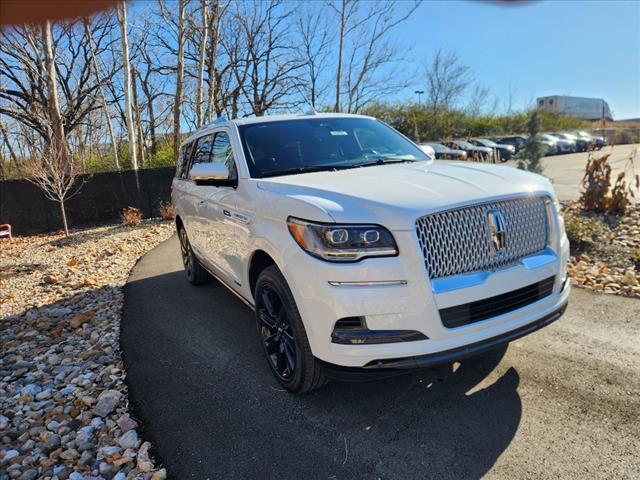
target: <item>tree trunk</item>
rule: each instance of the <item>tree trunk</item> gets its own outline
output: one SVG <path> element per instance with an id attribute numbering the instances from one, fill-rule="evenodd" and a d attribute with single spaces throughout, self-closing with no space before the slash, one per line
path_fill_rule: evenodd
<path id="1" fill-rule="evenodd" d="M 346 0 L 342 0 L 341 5 L 340 29 L 339 36 L 338 61 L 337 67 L 336 78 L 336 99 L 334 109 L 335 112 L 340 112 L 341 108 L 340 103 L 341 75 L 342 75 L 342 62 L 344 42 L 344 38 L 346 7 Z"/>
<path id="2" fill-rule="evenodd" d="M 149 132 L 151 147 L 151 153 L 153 157 L 157 152 L 157 142 L 155 130 L 156 120 L 155 116 L 155 112 L 151 100 L 149 100 L 149 104 L 147 109 L 149 117 Z"/>
<path id="3" fill-rule="evenodd" d="M 184 66 L 183 62 L 184 52 L 184 23 L 186 0 L 179 0 L 178 28 L 178 50 L 177 61 L 176 88 L 173 113 L 173 141 L 174 159 L 177 159 L 179 155 L 180 139 L 180 126 L 181 106 L 183 91 L 183 84 Z"/>
<path id="4" fill-rule="evenodd" d="M 4 142 L 9 152 L 10 158 L 14 163 L 16 167 L 18 163 L 17 156 L 13 147 L 9 140 L 9 136 L 4 122 L 0 122 L 0 131 L 3 136 Z"/>
<path id="5" fill-rule="evenodd" d="M 216 68 L 217 48 L 219 35 L 220 13 L 220 7 L 219 0 L 213 0 L 211 6 L 211 12 L 209 16 L 209 26 L 210 36 L 208 53 L 207 58 L 208 80 L 208 101 L 205 116 L 206 122 L 212 122 L 214 110 L 218 114 L 218 110 L 215 105 L 216 81 Z"/>
<path id="6" fill-rule="evenodd" d="M 203 123 L 203 110 L 202 106 L 203 100 L 204 80 L 205 58 L 209 24 L 208 15 L 207 0 L 201 0 L 202 7 L 201 26 L 201 36 L 198 55 L 198 78 L 197 80 L 195 105 L 196 111 L 196 128 L 202 127 Z"/>
<path id="7" fill-rule="evenodd" d="M 102 108 L 107 122 L 114 158 L 115 166 L 117 170 L 121 169 L 119 160 L 117 143 L 109 110 L 102 86 L 100 84 L 99 90 Z M 92 61 L 97 82 L 100 83 L 99 72 L 99 66 L 96 59 L 91 30 L 85 22 L 85 29 L 88 40 L 90 51 L 91 51 Z"/>
<path id="8" fill-rule="evenodd" d="M 60 200 L 59 203 L 61 216 L 63 224 L 63 228 L 65 233 L 65 236 L 69 236 L 69 233 L 67 220 L 65 207 L 64 200 Z"/>
<path id="9" fill-rule="evenodd" d="M 131 72 L 128 43 L 127 34 L 127 26 L 126 3 L 122 0 L 117 9 L 121 36 L 121 40 L 123 52 L 123 67 L 124 83 L 125 105 L 125 119 L 127 128 L 129 143 L 129 151 L 132 170 L 138 170 L 135 127 L 133 122 L 131 92 Z"/>
<path id="10" fill-rule="evenodd" d="M 135 124 L 137 127 L 137 136 L 138 140 L 137 144 L 138 148 L 138 157 L 140 160 L 143 169 L 145 165 L 144 146 L 144 142 L 142 124 L 141 116 L 138 99 L 137 90 L 137 79 L 138 75 L 135 69 L 132 69 L 131 73 L 132 81 L 133 104 L 134 106 Z"/>
<path id="11" fill-rule="evenodd" d="M 52 45 L 51 25 L 50 21 L 46 21 L 41 29 L 44 48 L 47 87 L 48 93 L 48 102 L 49 114 L 52 131 L 52 142 L 55 154 L 63 161 L 65 165 L 68 163 L 67 149 L 63 123 L 60 111 L 59 102 L 57 91 L 57 85 L 55 69 L 55 63 Z"/>

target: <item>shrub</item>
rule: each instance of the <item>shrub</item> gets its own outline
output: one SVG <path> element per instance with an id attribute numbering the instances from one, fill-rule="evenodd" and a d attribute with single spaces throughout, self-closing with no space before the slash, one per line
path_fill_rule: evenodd
<path id="1" fill-rule="evenodd" d="M 528 136 L 520 152 L 516 155 L 518 168 L 529 171 L 534 173 L 541 174 L 543 170 L 541 159 L 547 151 L 544 146 L 539 140 L 538 135 L 540 131 L 541 120 L 538 110 L 534 110 L 529 116 L 526 126 Z"/>
<path id="2" fill-rule="evenodd" d="M 123 210 L 121 216 L 122 222 L 126 225 L 131 226 L 135 226 L 141 223 L 142 218 L 142 214 L 140 210 L 136 208 L 132 207 L 128 207 Z"/>
<path id="3" fill-rule="evenodd" d="M 617 178 L 611 193 L 611 199 L 608 211 L 615 215 L 623 215 L 626 213 L 629 203 L 629 190 L 627 189 L 624 172 L 620 172 Z"/>
<path id="4" fill-rule="evenodd" d="M 582 187 L 584 190 L 581 195 L 580 202 L 584 210 L 604 213 L 608 211 L 610 203 L 609 191 L 611 184 L 611 167 L 608 162 L 609 154 L 605 154 L 598 157 L 593 156 L 589 153 L 585 174 L 582 181 Z"/>
<path id="5" fill-rule="evenodd" d="M 167 221 L 171 221 L 175 219 L 175 212 L 170 202 L 162 201 L 161 201 L 159 206 L 160 214 L 163 219 Z"/>
<path id="6" fill-rule="evenodd" d="M 593 241 L 596 237 L 603 233 L 603 226 L 597 219 L 582 217 L 566 214 L 564 218 L 565 224 L 565 230 L 570 242 L 575 245 L 585 242 Z"/>
<path id="7" fill-rule="evenodd" d="M 581 195 L 580 202 L 584 210 L 617 215 L 625 215 L 630 202 L 630 196 L 635 196 L 633 191 L 634 185 L 636 189 L 640 188 L 640 176 L 636 173 L 637 150 L 633 149 L 631 153 L 624 171 L 619 173 L 614 184 L 611 189 L 611 177 L 612 169 L 608 162 L 610 153 L 596 157 L 589 155 L 584 177 L 581 184 L 584 190 Z M 626 178 L 628 174 L 632 179 L 631 185 L 627 185 Z"/>

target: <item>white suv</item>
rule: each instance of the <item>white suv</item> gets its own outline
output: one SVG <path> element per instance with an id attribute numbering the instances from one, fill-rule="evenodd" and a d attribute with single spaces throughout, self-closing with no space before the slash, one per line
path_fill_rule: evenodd
<path id="1" fill-rule="evenodd" d="M 415 144 L 379 120 L 365 116 L 334 114 L 308 114 L 217 121 L 198 130 L 182 145 L 172 196 L 183 259 L 188 281 L 200 285 L 212 274 L 255 310 L 257 329 L 272 372 L 287 390 L 301 392 L 316 388 L 332 378 L 343 379 L 395 374 L 476 354 L 529 333 L 559 318 L 567 305 L 569 290 L 565 269 L 569 246 L 552 186 L 546 178 L 505 166 L 431 160 Z"/>

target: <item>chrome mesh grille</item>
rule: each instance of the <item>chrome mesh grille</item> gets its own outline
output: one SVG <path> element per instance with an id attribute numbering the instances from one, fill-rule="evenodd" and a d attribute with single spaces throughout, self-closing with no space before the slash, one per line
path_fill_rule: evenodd
<path id="1" fill-rule="evenodd" d="M 545 197 L 538 196 L 491 202 L 437 213 L 419 218 L 416 222 L 416 229 L 429 277 L 432 279 L 470 272 L 494 270 L 505 267 L 524 257 L 543 250 L 548 245 L 548 223 Z M 488 211 L 500 211 L 504 219 L 505 245 L 500 255 L 496 253 L 491 237 L 488 221 Z"/>

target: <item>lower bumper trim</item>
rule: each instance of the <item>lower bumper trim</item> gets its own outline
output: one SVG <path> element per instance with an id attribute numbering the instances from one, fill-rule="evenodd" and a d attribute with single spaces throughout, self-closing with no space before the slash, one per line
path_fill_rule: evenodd
<path id="1" fill-rule="evenodd" d="M 425 368 L 441 364 L 454 362 L 486 352 L 536 331 L 550 324 L 562 316 L 568 304 L 568 300 L 554 311 L 535 321 L 509 332 L 468 345 L 449 350 L 419 356 L 389 359 L 374 360 L 368 363 L 363 367 L 346 367 L 320 361 L 326 369 L 329 377 L 336 380 L 363 381 L 371 379 L 397 375 L 421 368 Z"/>

